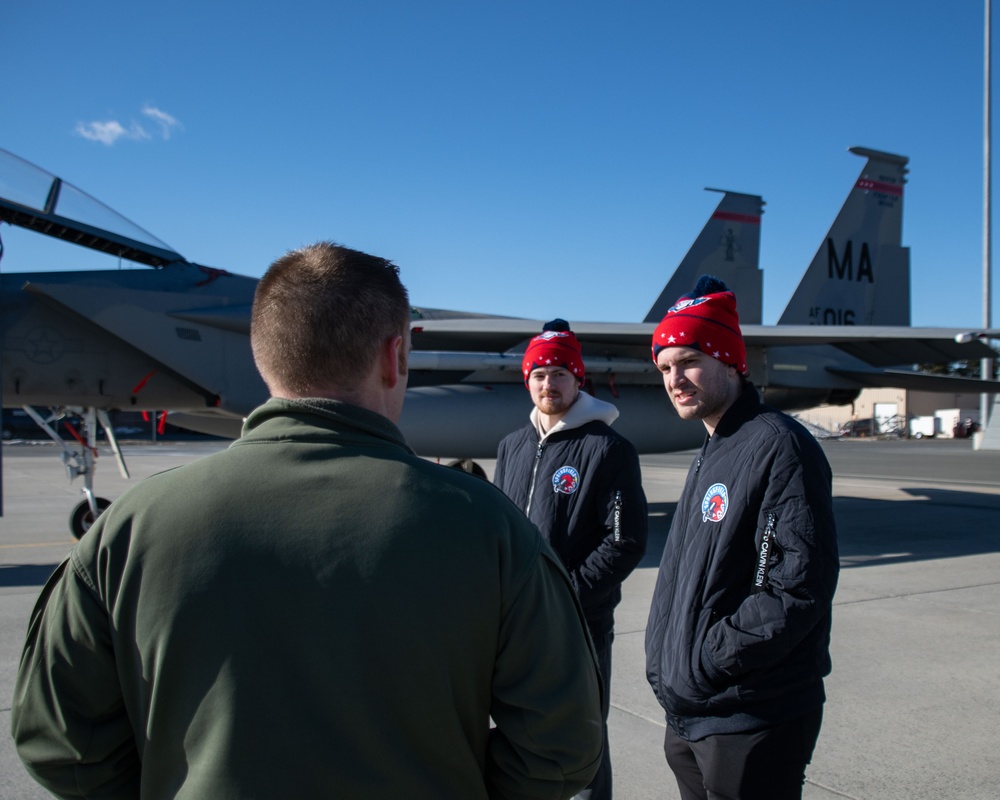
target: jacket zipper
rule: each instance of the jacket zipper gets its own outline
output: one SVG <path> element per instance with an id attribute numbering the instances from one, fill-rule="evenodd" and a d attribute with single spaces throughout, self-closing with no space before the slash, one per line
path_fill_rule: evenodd
<path id="1" fill-rule="evenodd" d="M 526 508 L 524 514 L 530 518 L 530 511 L 535 487 L 537 472 L 541 459 L 544 448 L 544 444 L 539 441 L 536 451 L 534 464 L 531 475 L 531 480 Z"/>
<path id="2" fill-rule="evenodd" d="M 694 476 L 698 475 L 703 462 L 706 450 L 712 439 L 708 439 L 703 445 L 696 462 L 694 470 Z M 673 565 L 673 569 L 671 581 L 671 586 L 676 585 L 681 559 L 675 557 Z M 661 618 L 668 616 L 672 611 L 674 597 L 671 589 L 668 606 L 663 612 Z M 688 525 L 685 523 L 682 527 L 682 541 L 679 551 L 683 551 L 688 535 Z"/>

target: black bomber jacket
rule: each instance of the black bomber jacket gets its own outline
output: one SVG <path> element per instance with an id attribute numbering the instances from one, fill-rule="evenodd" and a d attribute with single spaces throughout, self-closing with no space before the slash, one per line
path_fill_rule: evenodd
<path id="1" fill-rule="evenodd" d="M 831 671 L 829 651 L 832 603 L 839 571 L 830 466 L 814 437 L 793 419 L 760 403 L 754 386 L 748 385 L 736 403 L 728 410 L 691 467 L 665 545 L 646 632 L 647 677 L 676 734 L 692 741 L 712 734 L 748 731 L 789 719 L 821 705 L 825 699 L 822 679 Z"/>
<path id="2" fill-rule="evenodd" d="M 536 525 L 560 557 L 576 589 L 586 616 L 591 622 L 609 617 L 621 599 L 621 584 L 645 555 L 647 536 L 647 503 L 642 487 L 639 460 L 634 446 L 588 408 L 614 408 L 583 393 L 564 421 L 569 424 L 540 439 L 534 424 L 529 424 L 506 437 L 499 446 L 494 482 Z"/>

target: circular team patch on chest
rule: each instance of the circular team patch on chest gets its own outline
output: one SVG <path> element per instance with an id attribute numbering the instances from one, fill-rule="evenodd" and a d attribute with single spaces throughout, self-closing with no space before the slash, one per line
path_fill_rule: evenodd
<path id="1" fill-rule="evenodd" d="M 728 509 L 729 502 L 728 497 L 728 491 L 725 485 L 717 482 L 708 489 L 703 499 L 701 506 L 703 521 L 720 522 L 724 517 Z"/>
<path id="2" fill-rule="evenodd" d="M 576 469 L 571 466 L 563 466 L 554 472 L 552 478 L 553 489 L 555 493 L 572 494 L 579 488 L 580 476 Z"/>

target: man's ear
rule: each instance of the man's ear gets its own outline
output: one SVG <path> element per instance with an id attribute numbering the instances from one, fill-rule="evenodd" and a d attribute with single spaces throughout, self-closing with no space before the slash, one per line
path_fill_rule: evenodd
<path id="1" fill-rule="evenodd" d="M 395 335 L 384 340 L 380 349 L 379 360 L 382 380 L 386 388 L 393 389 L 406 373 L 405 366 L 406 362 L 405 345 L 402 335 Z"/>

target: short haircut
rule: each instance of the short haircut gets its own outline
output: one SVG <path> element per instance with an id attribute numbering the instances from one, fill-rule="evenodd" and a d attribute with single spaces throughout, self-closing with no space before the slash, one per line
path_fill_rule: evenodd
<path id="1" fill-rule="evenodd" d="M 255 291 L 250 337 L 255 363 L 272 393 L 278 387 L 294 396 L 306 397 L 332 387 L 350 392 L 364 380 L 373 368 L 381 344 L 387 339 L 405 332 L 410 316 L 408 293 L 400 280 L 398 267 L 390 261 L 326 241 L 286 253 L 269 267 Z"/>

